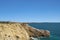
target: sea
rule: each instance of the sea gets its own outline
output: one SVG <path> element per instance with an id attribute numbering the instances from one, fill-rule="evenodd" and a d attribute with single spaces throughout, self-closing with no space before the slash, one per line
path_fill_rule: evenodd
<path id="1" fill-rule="evenodd" d="M 45 37 L 39 38 L 34 38 L 34 40 L 60 40 L 60 23 L 29 23 L 29 25 L 33 27 L 38 29 L 49 30 L 50 32 L 50 37 L 44 38 Z"/>

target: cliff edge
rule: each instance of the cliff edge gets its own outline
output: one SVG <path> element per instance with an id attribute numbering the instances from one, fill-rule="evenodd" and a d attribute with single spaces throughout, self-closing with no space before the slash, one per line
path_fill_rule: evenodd
<path id="1" fill-rule="evenodd" d="M 24 27 L 22 28 L 26 28 L 25 29 L 29 35 L 29 37 L 49 37 L 50 35 L 50 31 L 46 30 L 41 29 L 43 30 L 40 29 L 40 30 L 30 26 L 31 25 L 29 25 L 25 23 L 20 24 Z"/>
<path id="2" fill-rule="evenodd" d="M 29 40 L 29 36 L 25 29 L 20 25 L 22 24 L 16 23 L 0 23 L 0 40 Z"/>
<path id="3" fill-rule="evenodd" d="M 41 30 L 34 28 L 30 26 L 26 23 L 22 23 L 14 22 L 0 22 L 0 40 L 32 40 L 31 37 L 42 37 L 40 36 L 45 37 L 49 37 L 50 36 L 50 32 L 47 30 Z"/>

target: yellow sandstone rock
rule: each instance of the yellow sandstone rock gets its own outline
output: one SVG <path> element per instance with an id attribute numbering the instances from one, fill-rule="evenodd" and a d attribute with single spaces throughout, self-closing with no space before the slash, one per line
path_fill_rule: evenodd
<path id="1" fill-rule="evenodd" d="M 46 30 L 40 30 L 32 27 L 27 24 L 29 23 L 24 23 L 12 22 L 0 22 L 0 40 L 32 40 L 31 37 L 42 37 L 40 36 L 45 37 L 49 37 L 50 35 L 50 31 Z"/>
<path id="2" fill-rule="evenodd" d="M 16 23 L 0 23 L 0 40 L 29 40 L 29 36 L 25 29 L 20 25 L 22 24 Z"/>

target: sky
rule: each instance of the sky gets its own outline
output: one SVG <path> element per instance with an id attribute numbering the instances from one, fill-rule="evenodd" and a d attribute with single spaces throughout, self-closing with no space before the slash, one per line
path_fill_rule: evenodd
<path id="1" fill-rule="evenodd" d="M 60 0 L 0 0 L 0 21 L 8 21 L 21 22 L 60 22 Z"/>

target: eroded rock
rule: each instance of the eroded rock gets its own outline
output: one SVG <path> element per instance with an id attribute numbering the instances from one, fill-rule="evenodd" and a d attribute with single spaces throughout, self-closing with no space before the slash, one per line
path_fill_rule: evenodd
<path id="1" fill-rule="evenodd" d="M 40 30 L 32 27 L 27 24 L 23 23 L 21 25 L 25 28 L 28 33 L 30 37 L 42 37 L 40 36 L 45 37 L 49 37 L 50 36 L 50 32 L 47 30 Z"/>
<path id="2" fill-rule="evenodd" d="M 31 37 L 42 37 L 40 36 L 45 37 L 49 37 L 50 36 L 50 32 L 47 30 L 40 30 L 32 27 L 25 23 L 20 23 L 16 22 L 18 23 L 14 22 L 1 22 L 0 25 L 0 40 L 32 40 Z"/>
<path id="3" fill-rule="evenodd" d="M 7 23 L 9 24 L 3 23 L 5 24 L 1 23 L 0 24 L 0 40 L 29 40 L 29 36 L 25 29 L 19 24 L 17 23 L 11 23 L 13 24 Z"/>

